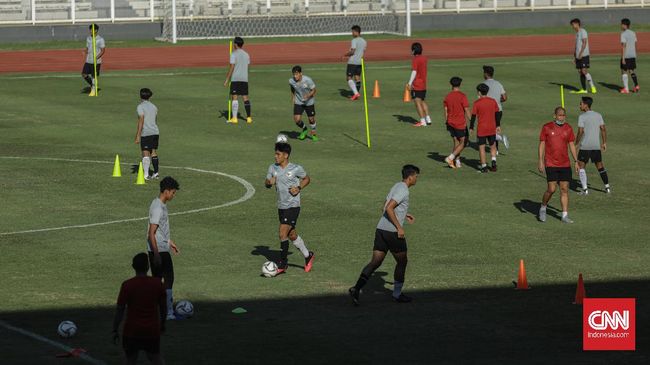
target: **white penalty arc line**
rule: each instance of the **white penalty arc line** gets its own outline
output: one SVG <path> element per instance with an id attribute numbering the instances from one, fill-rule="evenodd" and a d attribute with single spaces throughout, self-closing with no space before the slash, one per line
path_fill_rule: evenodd
<path id="1" fill-rule="evenodd" d="M 47 344 L 67 352 L 73 351 L 73 349 L 61 343 L 54 341 L 42 336 L 32 332 L 11 325 L 4 321 L 0 320 L 0 326 L 1 326 L 9 330 L 20 334 L 33 339 Z M 84 353 L 79 354 L 79 358 L 84 360 L 89 363 L 96 365 L 106 365 L 106 363 L 100 360 L 94 358 Z"/>
<path id="2" fill-rule="evenodd" d="M 178 212 L 170 213 L 169 216 L 177 216 L 198 213 L 211 210 L 232 206 L 246 201 L 253 197 L 256 191 L 252 184 L 240 177 L 221 172 L 188 167 L 166 166 L 162 167 L 169 169 L 177 169 L 222 176 L 232 179 L 244 186 L 247 192 L 238 199 L 225 203 L 217 205 Z M 115 224 L 139 221 L 150 219 L 147 217 L 139 217 L 137 218 L 132 218 L 93 223 L 38 229 L 9 232 L 1 232 L 0 236 L 5 236 L 22 234 L 35 233 L 94 227 Z M 38 157 L 1 156 L 0 156 L 0 159 L 25 159 L 55 161 L 68 162 L 89 163 L 112 164 L 112 162 L 95 160 L 70 159 L 60 158 Z M 122 165 L 130 165 L 127 163 L 122 163 Z"/>

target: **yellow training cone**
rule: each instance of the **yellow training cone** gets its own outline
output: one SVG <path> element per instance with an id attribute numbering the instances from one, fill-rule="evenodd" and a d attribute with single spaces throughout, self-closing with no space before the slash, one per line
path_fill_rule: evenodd
<path id="1" fill-rule="evenodd" d="M 112 177 L 121 177 L 121 170 L 119 158 L 119 155 L 116 155 L 115 160 Z"/>
<path id="2" fill-rule="evenodd" d="M 134 184 L 139 185 L 143 185 L 145 184 L 144 173 L 142 162 L 140 162 L 139 165 L 136 183 Z"/>

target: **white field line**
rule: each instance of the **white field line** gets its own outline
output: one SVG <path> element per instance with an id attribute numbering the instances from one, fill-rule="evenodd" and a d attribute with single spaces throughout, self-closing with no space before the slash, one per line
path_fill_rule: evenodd
<path id="1" fill-rule="evenodd" d="M 234 175 L 227 174 L 222 172 L 199 169 L 188 167 L 162 166 L 168 169 L 178 169 L 223 176 L 234 180 L 242 185 L 246 188 L 246 192 L 243 196 L 236 200 L 213 206 L 172 213 L 168 216 L 174 216 L 192 214 L 226 207 L 238 204 L 248 200 L 255 194 L 255 189 L 249 182 L 242 178 Z M 5 236 L 32 233 L 55 231 L 82 228 L 86 228 L 100 226 L 130 222 L 147 220 L 149 217 L 139 217 L 137 218 L 132 218 L 93 223 L 47 228 L 8 232 L 1 232 L 0 236 Z M 88 163 L 113 164 L 112 162 L 104 161 L 59 158 L 35 157 L 0 156 L 0 159 L 26 159 L 71 162 Z M 129 163 L 122 163 L 122 165 L 129 165 Z"/>

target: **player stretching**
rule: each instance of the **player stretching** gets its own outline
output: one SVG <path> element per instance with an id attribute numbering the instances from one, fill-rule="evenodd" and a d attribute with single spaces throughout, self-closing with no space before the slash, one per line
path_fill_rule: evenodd
<path id="1" fill-rule="evenodd" d="M 546 218 L 547 204 L 556 190 L 558 183 L 560 187 L 562 215 L 561 221 L 564 223 L 574 223 L 568 216 L 568 212 L 569 196 L 568 192 L 571 179 L 571 167 L 567 149 L 568 146 L 575 162 L 575 170 L 579 169 L 575 144 L 575 137 L 571 126 L 565 123 L 566 115 L 566 110 L 561 107 L 556 107 L 554 113 L 554 121 L 546 123 L 543 127 L 540 134 L 540 141 L 538 151 L 538 170 L 542 173 L 546 173 L 547 179 L 547 189 L 544 194 L 539 212 L 538 218 L 540 222 L 546 222 Z"/>
<path id="2" fill-rule="evenodd" d="M 353 94 L 350 100 L 357 100 L 360 96 L 359 91 L 361 88 L 361 73 L 362 69 L 361 62 L 368 43 L 360 36 L 361 32 L 361 28 L 357 25 L 351 27 L 353 40 L 351 42 L 351 49 L 342 57 L 344 58 L 349 56 L 346 73 L 347 77 L 347 82 Z"/>
<path id="3" fill-rule="evenodd" d="M 250 57 L 248 53 L 243 50 L 244 40 L 240 37 L 235 37 L 233 41 L 234 49 L 230 57 L 230 67 L 223 87 L 227 87 L 230 81 L 230 93 L 232 96 L 232 116 L 228 123 L 238 124 L 238 116 L 239 104 L 238 97 L 242 96 L 247 117 L 246 121 L 249 124 L 253 122 L 251 115 L 251 107 L 249 98 L 248 81 L 248 69 L 250 62 Z"/>
<path id="4" fill-rule="evenodd" d="M 447 128 L 451 136 L 453 144 L 453 149 L 451 154 L 445 158 L 445 162 L 452 168 L 459 168 L 462 166 L 460 160 L 460 154 L 465 147 L 467 120 L 470 116 L 469 105 L 468 99 L 464 93 L 459 90 L 462 82 L 462 78 L 454 76 L 449 80 L 453 90 L 446 96 L 443 103 L 445 112 L 445 117 Z"/>
<path id="5" fill-rule="evenodd" d="M 157 152 L 159 141 L 159 129 L 157 125 L 157 107 L 152 103 L 149 100 L 153 94 L 151 90 L 147 88 L 141 88 L 140 93 L 141 102 L 137 107 L 138 120 L 135 143 L 140 145 L 142 153 L 142 162 L 145 180 L 152 178 L 157 179 L 159 175 L 159 160 Z M 150 178 L 149 171 L 150 165 L 153 165 L 153 173 Z"/>
<path id="6" fill-rule="evenodd" d="M 595 85 L 591 76 L 588 71 L 590 64 L 590 54 L 588 40 L 588 34 L 586 30 L 581 27 L 581 20 L 575 18 L 570 21 L 570 23 L 576 33 L 576 37 L 574 57 L 574 64 L 580 76 L 581 89 L 577 91 L 571 91 L 571 93 L 579 94 L 583 94 L 587 93 L 587 81 L 589 84 L 592 95 L 597 92 Z"/>
<path id="7" fill-rule="evenodd" d="M 628 85 L 629 82 L 628 75 L 632 78 L 635 86 L 633 90 L 634 92 L 638 92 L 640 88 L 638 84 L 637 76 L 635 72 L 636 66 L 636 44 L 637 40 L 635 32 L 629 29 L 631 25 L 630 19 L 625 18 L 621 20 L 621 27 L 622 31 L 621 36 L 622 51 L 621 58 L 621 65 L 620 65 L 624 87 L 620 92 L 627 95 L 630 91 Z"/>
<path id="8" fill-rule="evenodd" d="M 607 137 L 606 132 L 606 128 L 601 114 L 591 110 L 593 99 L 589 97 L 583 97 L 580 103 L 580 109 L 583 113 L 579 116 L 578 123 L 578 133 L 576 138 L 579 142 L 580 146 L 578 154 L 579 176 L 582 188 L 580 195 L 588 195 L 588 191 L 587 176 L 585 168 L 590 159 L 596 166 L 603 182 L 607 193 L 611 193 L 607 172 L 602 161 L 601 149 L 604 153 L 607 147 L 606 142 Z"/>
<path id="9" fill-rule="evenodd" d="M 275 185 L 277 194 L 277 202 L 279 219 L 280 223 L 279 228 L 279 234 L 281 250 L 281 258 L 278 264 L 278 275 L 286 272 L 288 265 L 288 259 L 289 239 L 299 249 L 305 259 L 304 272 L 310 272 L 312 268 L 314 257 L 314 253 L 308 250 L 305 243 L 296 230 L 296 226 L 300 211 L 300 198 L 301 190 L 305 188 L 310 183 L 310 179 L 302 166 L 295 164 L 289 162 L 291 151 L 291 146 L 286 143 L 275 143 L 275 163 L 269 166 L 265 181 L 265 185 L 268 189 Z"/>
<path id="10" fill-rule="evenodd" d="M 315 103 L 316 86 L 314 82 L 310 77 L 303 75 L 301 66 L 297 65 L 292 68 L 293 77 L 289 79 L 292 96 L 292 100 L 294 105 L 293 115 L 294 121 L 298 127 L 303 129 L 298 139 L 303 140 L 309 135 L 313 141 L 319 141 L 316 134 Z M 311 131 L 311 133 L 307 127 L 301 119 L 303 112 L 307 115 Z"/>
<path id="11" fill-rule="evenodd" d="M 90 91 L 89 96 L 95 96 L 97 91 L 96 88 L 96 83 L 94 79 L 95 75 L 93 53 L 93 27 L 95 31 L 95 41 L 96 63 L 96 67 L 97 77 L 99 77 L 101 68 L 102 58 L 105 53 L 105 40 L 98 34 L 98 26 L 94 24 L 89 25 L 90 33 L 86 40 L 86 47 L 84 50 L 85 63 L 82 70 L 82 77 L 90 86 Z"/>
<path id="12" fill-rule="evenodd" d="M 170 249 L 178 255 L 179 251 L 175 243 L 170 237 L 170 230 L 168 212 L 166 204 L 174 198 L 179 186 L 178 182 L 169 176 L 162 179 L 160 183 L 160 195 L 152 201 L 149 209 L 148 244 L 148 251 L 151 268 L 152 276 L 157 277 L 162 279 L 166 290 L 167 304 L 167 319 L 171 320 L 175 319 L 173 305 L 173 295 L 172 291 L 174 280 L 174 269 Z"/>
<path id="13" fill-rule="evenodd" d="M 412 72 L 407 86 L 410 91 L 419 116 L 420 116 L 420 122 L 414 124 L 414 127 L 424 127 L 431 124 L 431 119 L 429 113 L 428 106 L 425 101 L 427 85 L 427 59 L 422 54 L 423 49 L 421 44 L 416 42 L 412 44 L 411 51 L 413 55 L 412 66 Z"/>
<path id="14" fill-rule="evenodd" d="M 479 171 L 482 173 L 488 172 L 486 160 L 485 146 L 487 143 L 490 147 L 491 159 L 491 167 L 488 171 L 497 172 L 497 165 L 496 134 L 501 132 L 496 123 L 496 115 L 499 110 L 496 101 L 492 98 L 488 97 L 489 87 L 485 84 L 478 84 L 477 89 L 479 99 L 474 102 L 471 115 L 470 126 L 470 133 L 474 133 L 474 125 L 478 117 L 477 137 L 479 148 L 480 163 L 481 163 Z"/>
<path id="15" fill-rule="evenodd" d="M 491 66 L 483 66 L 484 79 L 484 83 L 489 87 L 488 96 L 494 99 L 497 103 L 499 110 L 496 115 L 496 123 L 497 127 L 500 127 L 503 114 L 502 102 L 507 101 L 507 94 L 502 84 L 493 78 L 494 74 L 494 68 Z M 508 138 L 505 134 L 497 133 L 496 136 L 497 155 L 498 153 L 499 141 L 502 141 L 507 150 L 509 147 L 509 142 Z"/>
<path id="16" fill-rule="evenodd" d="M 392 296 L 394 300 L 400 303 L 409 303 L 412 299 L 402 293 L 407 263 L 407 244 L 403 227 L 405 219 L 408 223 L 414 223 L 415 219 L 412 215 L 407 213 L 409 205 L 409 188 L 415 185 L 420 171 L 418 167 L 411 165 L 405 165 L 402 169 L 402 181 L 395 184 L 387 195 L 383 209 L 383 214 L 376 228 L 373 251 L 371 261 L 363 269 L 355 286 L 348 289 L 354 305 L 359 305 L 359 297 L 360 291 L 366 284 L 374 271 L 380 267 L 388 250 L 396 260 L 396 265 L 394 273 L 394 287 Z"/>

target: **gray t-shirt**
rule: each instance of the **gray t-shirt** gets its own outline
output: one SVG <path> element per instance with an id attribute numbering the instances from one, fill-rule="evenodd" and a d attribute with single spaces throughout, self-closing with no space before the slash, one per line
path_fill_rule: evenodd
<path id="1" fill-rule="evenodd" d="M 235 49 L 230 56 L 230 64 L 235 65 L 231 79 L 232 82 L 248 82 L 248 67 L 250 63 L 250 57 L 247 52 L 242 49 Z"/>
<path id="2" fill-rule="evenodd" d="M 580 143 L 580 150 L 600 150 L 600 126 L 604 125 L 604 121 L 601 114 L 593 111 L 587 111 L 579 116 L 578 123 L 578 128 L 584 128 L 584 135 Z"/>
<path id="3" fill-rule="evenodd" d="M 142 138 L 143 137 L 154 135 L 159 135 L 159 130 L 157 124 L 157 107 L 152 103 L 147 100 L 143 100 L 137 107 L 137 112 L 138 116 L 144 116 L 144 122 L 141 134 Z"/>
<path id="4" fill-rule="evenodd" d="M 587 31 L 583 28 L 580 28 L 578 32 L 576 32 L 576 39 L 575 46 L 576 44 L 575 53 L 575 54 L 576 59 L 579 55 L 582 48 L 583 43 L 587 42 L 587 44 L 582 55 L 582 57 L 589 56 L 590 54 L 588 40 L 588 35 Z"/>
<path id="5" fill-rule="evenodd" d="M 621 33 L 621 43 L 625 45 L 625 49 L 624 58 L 636 58 L 636 44 L 637 40 L 635 32 L 628 29 Z"/>
<path id="6" fill-rule="evenodd" d="M 500 111 L 502 111 L 501 95 L 506 93 L 504 87 L 500 82 L 493 79 L 488 79 L 483 82 L 489 87 L 489 90 L 487 96 L 494 99 L 497 103 Z"/>
<path id="7" fill-rule="evenodd" d="M 149 209 L 149 223 L 158 225 L 155 235 L 159 252 L 170 252 L 170 247 L 169 243 L 170 239 L 170 234 L 169 221 L 167 207 L 159 198 L 155 198 L 152 202 Z M 148 242 L 148 251 L 152 252 L 151 242 Z"/>
<path id="8" fill-rule="evenodd" d="M 87 55 L 85 63 L 94 64 L 93 57 L 93 47 L 92 36 L 88 36 L 86 40 Z M 98 56 L 101 51 L 101 49 L 105 48 L 105 43 L 104 39 L 100 36 L 96 34 L 95 41 L 95 51 Z M 97 58 L 97 64 L 101 64 L 102 62 L 101 58 Z"/>
<path id="9" fill-rule="evenodd" d="M 351 42 L 351 49 L 354 49 L 354 54 L 349 57 L 348 64 L 357 65 L 361 65 L 361 60 L 363 57 L 367 46 L 367 42 L 363 38 L 359 36 L 360 37 L 353 38 Z"/>
<path id="10" fill-rule="evenodd" d="M 397 218 L 401 225 L 403 225 L 408 210 L 409 202 L 409 189 L 405 182 L 399 182 L 392 187 L 386 198 L 384 210 L 383 214 L 378 223 L 377 229 L 393 232 L 397 232 L 397 228 L 393 224 L 388 217 L 385 208 L 390 200 L 394 200 L 398 203 L 394 210 Z"/>
<path id="11" fill-rule="evenodd" d="M 311 98 L 305 101 L 304 97 L 317 87 L 314 82 L 309 76 L 303 75 L 301 80 L 298 82 L 295 81 L 293 77 L 289 79 L 289 83 L 294 93 L 294 104 L 299 105 L 303 105 L 310 106 L 314 105 L 315 101 L 315 97 L 311 97 Z"/>
<path id="12" fill-rule="evenodd" d="M 278 209 L 285 209 L 297 207 L 300 207 L 300 193 L 294 197 L 289 191 L 290 188 L 299 186 L 302 179 L 307 176 L 307 174 L 303 167 L 297 164 L 289 163 L 284 169 L 280 166 L 276 164 L 271 164 L 269 167 L 266 178 L 269 179 L 276 176 L 276 181 L 277 203 Z"/>

